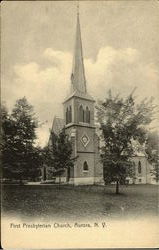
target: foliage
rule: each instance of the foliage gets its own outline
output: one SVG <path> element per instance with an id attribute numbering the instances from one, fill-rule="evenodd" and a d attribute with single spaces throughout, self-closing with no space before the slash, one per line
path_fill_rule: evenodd
<path id="1" fill-rule="evenodd" d="M 47 179 L 47 175 L 46 172 L 48 173 L 50 177 L 53 177 L 54 173 L 54 165 L 53 150 L 51 146 L 49 145 L 45 146 L 41 151 L 41 155 L 43 170 L 43 180 L 46 180 Z"/>
<path id="2" fill-rule="evenodd" d="M 14 123 L 9 114 L 8 115 L 8 111 L 6 108 L 4 104 L 2 104 L 1 109 L 1 147 L 1 159 L 3 167 L 3 177 L 7 177 L 9 178 L 11 177 L 11 173 L 10 164 L 13 163 L 13 159 L 14 157 L 11 152 L 12 152 L 13 137 L 15 134 L 15 128 Z"/>
<path id="3" fill-rule="evenodd" d="M 3 173 L 3 177 L 6 178 L 27 179 L 34 179 L 39 174 L 39 166 L 40 162 L 39 153 L 39 149 L 34 146 L 34 144 L 36 137 L 35 129 L 36 129 L 38 125 L 37 120 L 34 115 L 33 108 L 27 101 L 25 97 L 21 99 L 17 100 L 10 116 L 3 106 L 2 113 L 2 155 Z"/>
<path id="4" fill-rule="evenodd" d="M 62 174 L 65 170 L 66 169 L 73 167 L 73 162 L 74 164 L 75 159 L 72 158 L 72 144 L 68 136 L 65 132 L 65 129 L 63 129 L 60 133 L 59 135 L 58 135 L 53 132 L 51 132 L 51 141 L 50 145 L 46 148 L 45 149 L 45 161 L 46 165 L 51 166 L 53 171 L 54 175 L 61 176 Z"/>
<path id="5" fill-rule="evenodd" d="M 116 191 L 118 194 L 118 184 L 124 180 L 127 176 L 133 176 L 134 172 L 133 169 L 133 165 L 131 159 L 134 153 L 133 144 L 133 140 L 138 141 L 141 145 L 145 142 L 147 134 L 146 125 L 150 124 L 153 119 L 154 112 L 155 106 L 152 98 L 142 100 L 139 104 L 135 104 L 135 98 L 133 97 L 133 93 L 124 99 L 119 97 L 119 95 L 112 97 L 110 90 L 108 96 L 105 101 L 99 103 L 97 107 L 97 114 L 98 120 L 100 124 L 100 128 L 102 132 L 102 137 L 104 145 L 102 148 L 101 158 L 104 165 L 104 170 L 109 182 L 117 182 Z"/>

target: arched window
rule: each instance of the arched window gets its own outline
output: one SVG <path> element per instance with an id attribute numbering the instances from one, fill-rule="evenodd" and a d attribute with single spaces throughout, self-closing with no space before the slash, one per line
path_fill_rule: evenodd
<path id="1" fill-rule="evenodd" d="M 66 124 L 70 123 L 69 122 L 69 111 L 67 106 L 66 113 Z"/>
<path id="2" fill-rule="evenodd" d="M 72 107 L 70 105 L 69 110 L 69 123 L 72 122 Z"/>
<path id="3" fill-rule="evenodd" d="M 69 108 L 67 106 L 66 113 L 66 124 L 70 123 L 71 121 L 72 123 L 72 108 L 70 105 Z"/>
<path id="4" fill-rule="evenodd" d="M 87 106 L 85 111 L 82 105 L 80 105 L 79 110 L 79 121 L 82 122 L 86 123 L 90 123 L 90 111 L 88 107 Z"/>
<path id="5" fill-rule="evenodd" d="M 79 110 L 79 121 L 82 122 L 83 122 L 83 109 L 82 105 L 80 105 Z"/>
<path id="6" fill-rule="evenodd" d="M 139 160 L 138 165 L 138 173 L 141 174 L 141 162 Z"/>
<path id="7" fill-rule="evenodd" d="M 83 117 L 82 122 L 85 122 L 85 117 L 86 119 L 85 114 L 85 110 L 83 108 Z"/>
<path id="8" fill-rule="evenodd" d="M 90 123 L 90 111 L 88 107 L 86 107 L 86 123 Z"/>
<path id="9" fill-rule="evenodd" d="M 88 171 L 88 165 L 86 160 L 83 165 L 83 171 Z"/>

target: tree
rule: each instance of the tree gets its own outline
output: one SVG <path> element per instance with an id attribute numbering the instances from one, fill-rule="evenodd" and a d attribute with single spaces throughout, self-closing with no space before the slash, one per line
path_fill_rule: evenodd
<path id="1" fill-rule="evenodd" d="M 43 180 L 45 181 L 47 178 L 47 173 L 49 173 L 49 176 L 52 177 L 54 176 L 55 171 L 54 167 L 54 163 L 53 150 L 52 145 L 48 145 L 44 147 L 41 152 L 42 159 L 43 173 Z"/>
<path id="2" fill-rule="evenodd" d="M 34 146 L 36 137 L 35 129 L 37 128 L 38 124 L 37 120 L 33 111 L 33 106 L 28 103 L 26 98 L 24 97 L 21 99 L 17 100 L 15 105 L 10 116 L 3 115 L 3 120 L 2 124 L 3 134 L 4 143 L 2 147 L 2 157 L 3 169 L 8 168 L 11 175 L 10 177 L 15 178 L 20 180 L 25 179 L 35 179 L 35 177 L 39 171 L 38 169 L 40 161 L 39 160 L 39 149 Z"/>
<path id="3" fill-rule="evenodd" d="M 146 141 L 145 151 L 146 151 L 148 157 L 148 161 L 153 165 L 153 169 L 151 170 L 151 174 L 153 175 L 155 180 L 158 181 L 159 179 L 159 136 L 158 131 L 154 131 L 149 133 Z"/>
<path id="4" fill-rule="evenodd" d="M 133 97 L 133 93 L 124 99 L 119 97 L 119 95 L 113 97 L 110 90 L 108 96 L 105 101 L 99 103 L 97 107 L 97 115 L 100 126 L 102 133 L 101 137 L 102 137 L 104 145 L 101 149 L 101 159 L 103 163 L 104 169 L 108 182 L 116 182 L 116 193 L 119 194 L 119 183 L 123 182 L 124 179 L 129 176 L 133 176 L 134 172 L 133 168 L 132 157 L 134 152 L 133 145 L 133 140 L 137 140 L 141 145 L 145 143 L 147 133 L 146 126 L 152 122 L 155 108 L 155 106 L 153 103 L 153 98 L 147 99 L 142 100 L 139 104 L 135 104 L 135 98 Z"/>
<path id="5" fill-rule="evenodd" d="M 54 134 L 56 133 L 51 132 L 51 145 L 49 146 L 49 150 L 47 153 L 47 158 L 46 156 L 47 161 L 47 165 L 48 163 L 52 167 L 54 175 L 60 176 L 59 177 L 59 181 L 60 183 L 61 176 L 65 170 L 70 168 L 74 166 L 73 165 L 75 160 L 75 158 L 72 158 L 72 144 L 67 134 L 65 133 L 65 129 L 62 129 L 62 130 L 59 135 Z"/>
<path id="6" fill-rule="evenodd" d="M 11 165 L 13 162 L 14 155 L 12 154 L 13 148 L 12 149 L 13 142 L 13 138 L 15 134 L 15 125 L 11 117 L 8 113 L 8 111 L 4 104 L 2 104 L 1 109 L 1 145 L 1 161 L 3 168 L 3 178 L 11 178 L 12 176 Z"/>

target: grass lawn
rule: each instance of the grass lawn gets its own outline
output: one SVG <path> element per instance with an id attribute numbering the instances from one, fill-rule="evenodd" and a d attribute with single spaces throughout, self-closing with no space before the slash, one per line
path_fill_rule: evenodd
<path id="1" fill-rule="evenodd" d="M 110 219 L 137 218 L 143 216 L 157 216 L 158 210 L 158 194 L 159 186 L 155 185 L 129 185 L 128 187 L 120 186 L 120 190 L 121 194 L 117 195 L 115 193 L 115 186 L 111 185 L 109 186 L 77 186 L 79 187 L 68 186 L 42 185 L 26 185 L 22 186 L 14 185 L 3 185 L 2 202 L 2 208 L 3 216 L 9 216 L 16 217 L 27 220 L 36 219 L 42 220 L 44 221 L 56 219 L 66 220 L 83 219 Z"/>

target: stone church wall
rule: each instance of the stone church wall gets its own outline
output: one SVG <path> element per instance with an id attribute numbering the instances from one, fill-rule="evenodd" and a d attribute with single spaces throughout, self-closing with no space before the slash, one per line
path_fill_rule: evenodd
<path id="1" fill-rule="evenodd" d="M 133 157 L 133 160 L 135 164 L 135 184 L 146 184 L 147 182 L 147 162 L 145 157 L 143 156 L 139 157 L 141 156 L 135 156 L 137 157 Z M 141 172 L 140 174 L 138 167 L 139 169 L 138 165 L 139 167 L 139 161 L 141 164 Z"/>
<path id="2" fill-rule="evenodd" d="M 82 152 L 80 151 L 84 152 L 82 151 L 87 152 L 92 152 L 90 153 L 94 152 L 94 130 L 96 129 L 92 128 L 82 127 L 78 127 L 77 136 L 77 153 L 78 151 Z M 83 144 L 81 140 L 83 139 L 81 138 L 85 135 L 87 136 L 89 141 L 86 147 Z"/>

